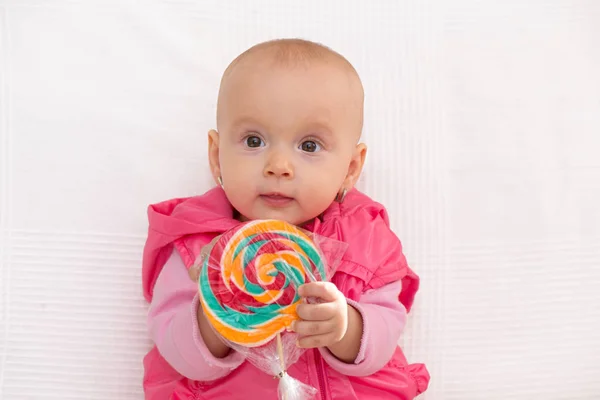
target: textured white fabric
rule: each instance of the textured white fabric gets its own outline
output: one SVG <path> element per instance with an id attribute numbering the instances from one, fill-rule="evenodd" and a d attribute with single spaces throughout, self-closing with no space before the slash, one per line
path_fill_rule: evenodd
<path id="1" fill-rule="evenodd" d="M 408 359 L 427 363 L 433 378 L 425 400 L 599 399 L 600 393 L 600 13 L 600 2 L 592 0 L 418 0 L 359 1 L 75 0 L 0 0 L 0 399 L 141 399 L 141 358 L 149 345 L 145 329 L 145 308 L 140 289 L 140 260 L 146 225 L 145 205 L 168 198 L 200 193 L 211 185 L 206 158 L 206 131 L 214 125 L 216 95 L 221 72 L 235 55 L 254 43 L 277 37 L 302 37 L 326 43 L 348 57 L 362 76 L 367 94 L 364 140 L 371 146 L 361 188 L 387 206 L 411 264 L 422 278 L 422 287 L 403 339 Z"/>

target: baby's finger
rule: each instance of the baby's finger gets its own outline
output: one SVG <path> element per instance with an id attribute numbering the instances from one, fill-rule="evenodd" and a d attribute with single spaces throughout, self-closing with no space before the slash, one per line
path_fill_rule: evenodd
<path id="1" fill-rule="evenodd" d="M 317 321 L 308 321 L 298 320 L 293 323 L 291 327 L 292 331 L 302 336 L 317 335 L 327 334 L 333 332 L 335 329 L 335 320 Z"/>
<path id="2" fill-rule="evenodd" d="M 197 282 L 199 278 L 200 272 L 205 260 L 209 255 L 211 250 L 220 238 L 220 236 L 216 236 L 211 242 L 204 246 L 202 248 L 194 263 L 187 272 L 189 276 L 192 281 Z"/>
<path id="3" fill-rule="evenodd" d="M 339 290 L 337 288 L 333 283 L 329 282 L 312 282 L 302 285 L 298 290 L 298 294 L 303 297 L 316 297 L 321 299 L 326 302 L 330 302 L 334 301 L 338 298 L 338 294 Z"/>
<path id="4" fill-rule="evenodd" d="M 325 347 L 335 343 L 334 336 L 333 334 L 324 334 L 320 335 L 316 335 L 310 336 L 300 337 L 297 342 L 297 346 L 301 348 L 312 348 Z"/>
<path id="5" fill-rule="evenodd" d="M 304 303 L 298 305 L 296 311 L 300 319 L 307 321 L 324 321 L 328 320 L 332 318 L 336 315 L 336 303 L 330 303 L 308 304 Z"/>
<path id="6" fill-rule="evenodd" d="M 192 281 L 197 282 L 198 282 L 200 274 L 201 268 L 203 267 L 204 261 L 208 255 L 208 251 L 206 247 L 206 245 L 201 251 L 195 261 L 193 265 L 189 268 L 188 273 L 189 276 Z"/>
<path id="7" fill-rule="evenodd" d="M 188 274 L 190 278 L 193 282 L 198 282 L 201 268 L 201 264 L 195 264 L 191 266 L 193 267 L 189 267 Z"/>

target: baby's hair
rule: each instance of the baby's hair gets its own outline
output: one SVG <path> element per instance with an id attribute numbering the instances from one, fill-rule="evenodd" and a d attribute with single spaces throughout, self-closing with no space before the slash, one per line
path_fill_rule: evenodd
<path id="1" fill-rule="evenodd" d="M 226 70 L 223 76 L 226 76 L 233 68 L 250 55 L 263 51 L 269 54 L 272 61 L 278 64 L 289 66 L 306 65 L 314 61 L 322 61 L 335 60 L 339 61 L 351 71 L 358 76 L 357 72 L 349 61 L 345 57 L 328 47 L 322 44 L 302 39 L 277 39 L 257 44 L 245 51 L 233 60 Z"/>

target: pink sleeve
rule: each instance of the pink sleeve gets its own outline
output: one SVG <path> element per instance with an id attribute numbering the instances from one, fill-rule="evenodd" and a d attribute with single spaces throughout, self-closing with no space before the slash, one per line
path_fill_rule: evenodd
<path id="1" fill-rule="evenodd" d="M 150 336 L 156 345 L 160 353 L 171 366 L 182 375 L 190 379 L 200 381 L 209 381 L 217 379 L 226 375 L 239 366 L 244 360 L 242 355 L 232 350 L 228 356 L 221 359 L 215 358 L 205 346 L 198 327 L 196 312 L 199 305 L 196 284 L 190 280 L 188 273 L 178 253 L 174 251 L 166 263 L 156 281 L 147 321 Z"/>
<path id="2" fill-rule="evenodd" d="M 400 336 L 406 322 L 406 311 L 403 305 L 399 302 L 398 297 L 401 290 L 401 281 L 396 281 L 377 289 L 366 291 L 358 302 L 347 299 L 349 305 L 353 306 L 361 314 L 363 321 L 363 332 L 360 349 L 355 362 L 351 364 L 340 361 L 325 348 L 320 349 L 323 359 L 333 368 L 344 375 L 353 376 L 368 376 L 378 371 L 388 363 L 397 347 Z"/>

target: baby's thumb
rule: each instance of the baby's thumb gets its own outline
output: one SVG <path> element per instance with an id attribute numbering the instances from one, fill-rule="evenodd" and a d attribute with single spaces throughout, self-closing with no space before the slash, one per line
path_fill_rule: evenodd
<path id="1" fill-rule="evenodd" d="M 195 282 L 198 282 L 201 269 L 204 263 L 204 260 L 207 256 L 205 247 L 203 248 L 192 266 L 188 269 L 188 274 L 191 280 Z"/>
<path id="2" fill-rule="evenodd" d="M 188 271 L 188 274 L 191 280 L 195 282 L 198 282 L 201 268 L 201 264 L 195 263 L 191 266 Z"/>
<path id="3" fill-rule="evenodd" d="M 190 268 L 188 272 L 190 279 L 196 282 L 199 280 L 200 271 L 204 264 L 205 259 L 209 256 L 211 250 L 220 238 L 220 235 L 212 239 L 210 243 L 204 246 L 201 250 L 194 263 Z"/>

